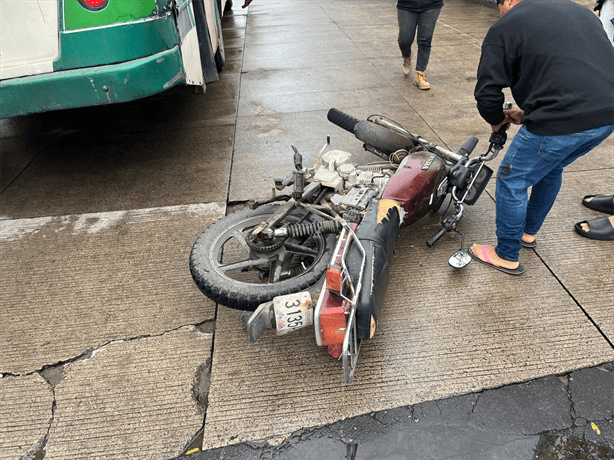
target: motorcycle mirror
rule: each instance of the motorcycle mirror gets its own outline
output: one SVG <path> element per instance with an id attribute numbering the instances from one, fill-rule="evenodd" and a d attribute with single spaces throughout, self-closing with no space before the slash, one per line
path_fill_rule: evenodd
<path id="1" fill-rule="evenodd" d="M 458 269 L 463 268 L 470 263 L 472 259 L 470 255 L 465 251 L 461 249 L 452 255 L 449 260 L 449 265 L 453 267 Z"/>

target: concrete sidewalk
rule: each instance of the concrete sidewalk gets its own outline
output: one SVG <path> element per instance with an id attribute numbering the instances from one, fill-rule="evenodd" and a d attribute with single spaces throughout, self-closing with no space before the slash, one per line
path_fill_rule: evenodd
<path id="1" fill-rule="evenodd" d="M 437 25 L 427 77 L 433 89 L 421 92 L 401 73 L 395 2 L 382 0 L 256 0 L 244 11 L 238 2 L 223 22 L 227 64 L 219 82 L 210 86 L 202 98 L 178 92 L 118 107 L 89 109 L 68 114 L 60 126 L 46 117 L 0 120 L 3 149 L 32 155 L 15 173 L 5 167 L 0 202 L 0 286 L 0 459 L 42 458 L 166 459 L 197 448 L 223 457 L 227 445 L 258 446 L 259 452 L 281 444 L 295 433 L 364 415 L 426 406 L 431 401 L 474 394 L 540 378 L 549 378 L 614 361 L 614 244 L 584 239 L 571 230 L 574 222 L 599 215 L 580 205 L 582 195 L 612 192 L 614 142 L 612 138 L 566 170 L 562 191 L 538 238 L 538 247 L 520 254 L 527 273 L 514 278 L 474 263 L 457 272 L 446 263 L 461 242 L 450 235 L 431 249 L 424 243 L 440 229 L 441 215 L 431 214 L 401 233 L 379 330 L 374 339 L 363 343 L 354 382 L 345 387 L 341 363 L 316 346 L 311 329 L 280 338 L 269 332 L 252 345 L 239 320 L 240 312 L 213 304 L 194 287 L 188 269 L 189 251 L 198 234 L 236 204 L 270 194 L 273 176 L 292 168 L 292 143 L 311 163 L 330 133 L 332 147 L 352 152 L 358 160 L 368 159 L 357 139 L 327 122 L 326 111 L 333 106 L 360 118 L 376 113 L 387 115 L 422 136 L 456 151 L 470 134 L 482 139 L 476 150 L 485 149 L 490 127 L 476 113 L 473 91 L 482 38 L 498 17 L 496 9 L 468 0 L 447 0 Z M 470 242 L 494 243 L 494 181 L 460 224 Z M 79 122 L 91 115 L 110 123 L 106 135 L 96 134 Z M 614 391 L 614 372 L 610 364 L 602 368 L 606 391 Z M 614 401 L 606 396 L 602 421 L 614 418 Z M 567 429 L 575 421 L 570 417 L 555 425 Z M 588 389 L 595 380 L 577 379 Z M 614 441 L 614 430 L 602 432 Z"/>
<path id="2" fill-rule="evenodd" d="M 212 380 L 203 447 L 207 449 L 241 441 L 267 440 L 274 444 L 300 428 L 326 424 L 342 418 L 500 386 L 610 361 L 614 336 L 613 246 L 579 239 L 570 228 L 578 216 L 587 214 L 578 201 L 592 190 L 610 190 L 614 145 L 611 141 L 569 169 L 562 194 L 539 239 L 538 250 L 523 251 L 522 260 L 528 272 L 520 278 L 510 277 L 474 264 L 459 273 L 447 265 L 447 257 L 458 248 L 459 240 L 444 239 L 433 249 L 423 243 L 438 231 L 440 216 L 429 216 L 402 233 L 391 271 L 391 285 L 377 338 L 363 345 L 355 380 L 349 388 L 341 385 L 341 367 L 315 346 L 311 332 L 279 339 L 269 335 L 254 345 L 246 344 L 237 311 L 218 309 Z M 400 71 L 394 3 L 374 2 L 282 2 L 253 3 L 248 14 L 230 195 L 230 201 L 245 201 L 265 187 L 269 165 L 257 152 L 275 157 L 275 163 L 290 167 L 291 157 L 283 147 L 293 143 L 312 160 L 326 133 L 333 133 L 332 145 L 355 153 L 361 149 L 355 140 L 327 125 L 325 113 L 331 105 L 361 118 L 373 113 L 384 113 L 420 135 L 457 150 L 469 134 L 487 140 L 490 128 L 478 116 L 472 96 L 482 37 L 498 16 L 497 11 L 468 1 L 447 1 L 438 22 L 428 74 L 432 89 L 421 93 Z M 494 181 L 489 186 L 489 195 L 470 210 L 462 226 L 472 242 L 494 243 Z M 273 142 L 282 148 L 266 148 Z"/>

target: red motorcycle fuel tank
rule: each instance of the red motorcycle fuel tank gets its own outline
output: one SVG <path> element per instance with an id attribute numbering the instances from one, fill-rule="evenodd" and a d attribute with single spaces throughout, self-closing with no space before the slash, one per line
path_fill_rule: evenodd
<path id="1" fill-rule="evenodd" d="M 403 159 L 396 172 L 389 182 L 383 194 L 381 199 L 390 199 L 398 202 L 404 211 L 401 227 L 409 225 L 427 214 L 439 201 L 438 188 L 441 182 L 447 175 L 445 162 L 437 156 L 426 151 L 419 151 L 410 154 Z"/>

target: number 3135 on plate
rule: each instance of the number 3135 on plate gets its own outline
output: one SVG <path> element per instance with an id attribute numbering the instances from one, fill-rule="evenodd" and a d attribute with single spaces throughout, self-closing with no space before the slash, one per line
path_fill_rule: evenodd
<path id="1" fill-rule="evenodd" d="M 276 297 L 272 300 L 275 314 L 277 329 L 277 335 L 283 335 L 296 330 L 313 324 L 313 309 L 311 296 L 309 292 L 301 292 Z"/>

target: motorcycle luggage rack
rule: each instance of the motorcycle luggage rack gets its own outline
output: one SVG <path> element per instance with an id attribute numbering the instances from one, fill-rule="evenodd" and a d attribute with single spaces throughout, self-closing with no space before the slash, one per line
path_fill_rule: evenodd
<path id="1" fill-rule="evenodd" d="M 343 344 L 341 356 L 343 363 L 344 375 L 346 384 L 350 384 L 353 377 L 360 349 L 360 342 L 357 337 L 356 320 L 356 306 L 362 285 L 363 276 L 366 263 L 366 251 L 352 228 L 346 221 L 342 221 L 343 228 L 335 249 L 334 254 L 338 254 L 343 243 L 343 248 L 340 260 L 342 283 L 347 283 L 348 289 L 348 296 L 342 291 L 338 294 L 350 304 L 349 313 Z M 346 259 L 351 241 L 355 243 L 362 255 L 361 267 L 356 285 L 354 285 L 346 263 Z"/>

